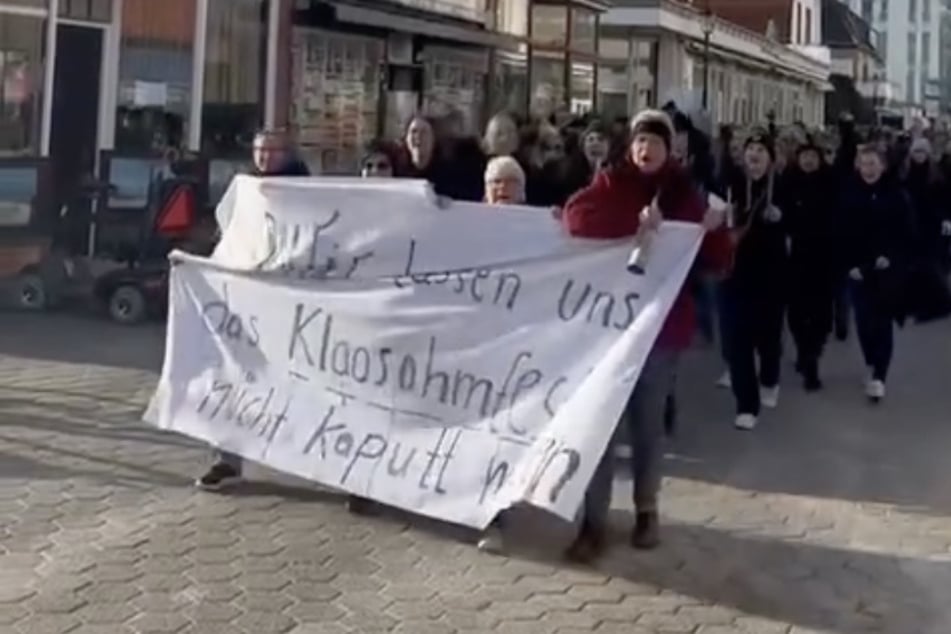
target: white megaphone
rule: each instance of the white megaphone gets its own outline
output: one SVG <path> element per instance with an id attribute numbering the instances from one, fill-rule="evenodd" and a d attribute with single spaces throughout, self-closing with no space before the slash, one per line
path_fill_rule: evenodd
<path id="1" fill-rule="evenodd" d="M 627 270 L 631 273 L 638 275 L 644 275 L 649 260 L 656 229 L 650 228 L 639 230 L 635 240 L 635 246 L 629 258 L 627 266 Z M 640 216 L 641 226 L 643 227 L 648 220 L 652 210 L 659 210 L 658 203 L 659 192 L 651 202 L 651 203 L 642 210 Z"/>

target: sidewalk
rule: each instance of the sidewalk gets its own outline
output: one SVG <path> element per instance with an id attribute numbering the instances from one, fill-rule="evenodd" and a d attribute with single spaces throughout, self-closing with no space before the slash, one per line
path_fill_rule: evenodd
<path id="1" fill-rule="evenodd" d="M 902 333 L 890 399 L 878 410 L 862 401 L 858 358 L 849 345 L 834 345 L 825 394 L 807 399 L 788 376 L 779 411 L 769 413 L 753 434 L 732 430 L 729 398 L 711 386 L 719 369 L 702 354 L 684 367 L 681 432 L 671 449 L 663 502 L 664 546 L 649 554 L 626 548 L 630 488 L 622 482 L 616 494 L 618 544 L 595 570 L 573 568 L 521 551 L 511 559 L 482 554 L 474 548 L 472 535 L 395 513 L 369 518 L 350 516 L 339 498 L 269 472 L 251 471 L 253 482 L 232 497 L 196 492 L 190 483 L 206 464 L 206 452 L 186 439 L 159 433 L 138 421 L 156 379 L 164 337 L 159 327 L 123 329 L 101 321 L 56 316 L 0 314 L 0 633 L 215 633 L 430 632 L 622 632 L 626 634 L 785 634 L 828 633 L 947 634 L 951 629 L 951 428 L 946 417 L 951 408 L 951 338 L 946 324 Z M 555 554 L 568 533 L 527 516 L 529 540 Z"/>

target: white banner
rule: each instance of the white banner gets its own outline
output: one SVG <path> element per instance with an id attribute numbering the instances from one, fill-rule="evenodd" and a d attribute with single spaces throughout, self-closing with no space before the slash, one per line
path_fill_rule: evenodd
<path id="1" fill-rule="evenodd" d="M 699 226 L 669 222 L 662 226 L 644 276 L 625 270 L 632 243 L 569 239 L 546 210 L 456 203 L 440 208 L 425 186 L 415 182 L 312 179 L 237 179 L 218 214 L 227 229 L 212 260 L 174 256 L 167 348 L 161 382 L 147 418 L 154 423 L 283 471 L 431 517 L 482 529 L 501 510 L 522 501 L 568 518 L 573 517 L 651 347 L 695 257 L 702 236 Z"/>

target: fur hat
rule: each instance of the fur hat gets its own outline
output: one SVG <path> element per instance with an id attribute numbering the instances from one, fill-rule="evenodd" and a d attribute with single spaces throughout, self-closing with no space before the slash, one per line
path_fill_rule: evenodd
<path id="1" fill-rule="evenodd" d="M 674 134 L 674 127 L 669 115 L 663 111 L 650 109 L 639 112 L 633 119 L 630 126 L 631 137 L 635 136 L 639 134 L 652 134 L 662 138 L 669 152 Z"/>

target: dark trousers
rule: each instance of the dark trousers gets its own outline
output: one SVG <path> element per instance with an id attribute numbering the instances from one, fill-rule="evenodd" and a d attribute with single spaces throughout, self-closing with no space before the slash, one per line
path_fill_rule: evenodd
<path id="1" fill-rule="evenodd" d="M 855 314 L 856 329 L 865 362 L 872 372 L 872 378 L 884 382 L 887 378 L 893 354 L 894 342 L 894 323 L 889 310 L 878 300 L 874 291 L 870 288 L 868 283 L 863 281 L 851 283 L 851 299 Z"/>
<path id="2" fill-rule="evenodd" d="M 834 317 L 833 318 L 836 337 L 842 340 L 846 339 L 848 335 L 851 312 L 850 290 L 847 279 L 843 278 L 837 281 L 834 291 L 833 310 Z"/>
<path id="3" fill-rule="evenodd" d="M 633 454 L 630 467 L 634 485 L 634 504 L 637 511 L 656 511 L 662 479 L 665 407 L 667 399 L 672 393 L 679 355 L 679 351 L 655 347 L 647 359 L 621 418 L 615 435 L 598 465 L 586 493 L 582 513 L 582 521 L 591 529 L 600 531 L 607 527 L 614 472 L 613 446 L 618 442 L 629 441 L 633 446 Z"/>
<path id="4" fill-rule="evenodd" d="M 745 288 L 739 288 L 730 282 L 726 282 L 723 288 L 722 306 L 725 310 L 721 315 L 728 333 L 728 358 L 733 392 L 737 403 L 737 413 L 758 415 L 760 411 L 760 386 L 771 388 L 779 385 L 785 307 L 782 300 L 769 293 L 753 292 Z"/>
<path id="5" fill-rule="evenodd" d="M 798 367 L 804 374 L 810 374 L 818 371 L 818 363 L 832 327 L 834 298 L 831 283 L 816 276 L 804 276 L 793 282 L 788 311 L 788 324 L 796 346 Z"/>
<path id="6" fill-rule="evenodd" d="M 732 325 L 730 321 L 733 308 L 731 304 L 731 299 L 728 282 L 721 282 L 716 285 L 715 292 L 715 298 L 717 307 L 719 340 L 721 357 L 725 365 L 729 367 L 730 362 L 731 336 L 731 330 Z"/>

